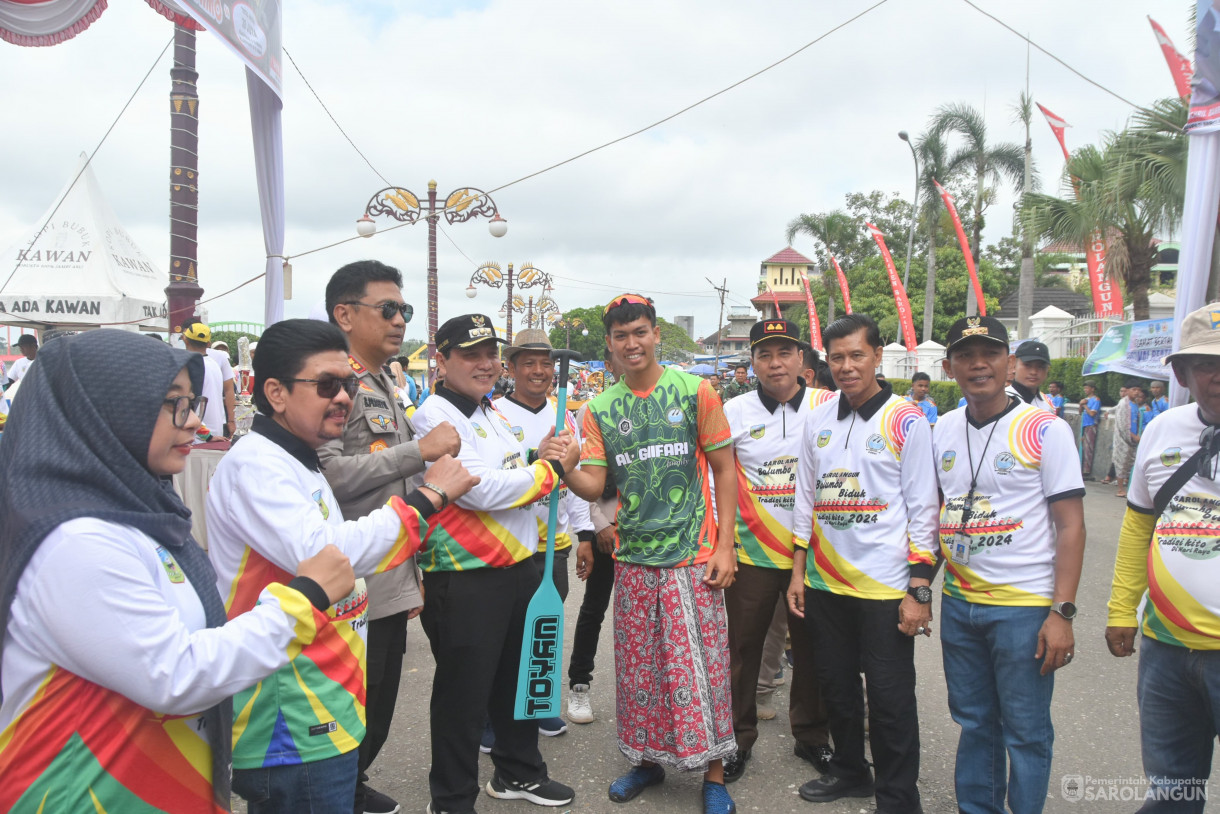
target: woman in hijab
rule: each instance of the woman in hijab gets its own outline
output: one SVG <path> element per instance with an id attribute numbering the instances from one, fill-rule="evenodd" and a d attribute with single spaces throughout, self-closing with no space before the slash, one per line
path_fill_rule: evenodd
<path id="1" fill-rule="evenodd" d="M 170 476 L 183 470 L 199 418 L 204 357 L 119 330 L 98 330 L 48 343 L 31 369 L 0 444 L 0 633 L 0 812 L 228 812 L 230 803 L 231 697 L 280 668 L 327 623 L 325 609 L 352 590 L 355 581 L 349 561 L 333 546 L 303 563 L 289 585 L 270 584 L 254 609 L 228 622 L 207 555 L 190 537 L 190 513 L 172 490 Z M 115 381 L 140 382 L 115 398 Z"/>

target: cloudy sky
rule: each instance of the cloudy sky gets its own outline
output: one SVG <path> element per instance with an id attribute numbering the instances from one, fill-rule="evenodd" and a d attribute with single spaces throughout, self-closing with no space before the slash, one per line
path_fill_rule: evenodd
<path id="1" fill-rule="evenodd" d="M 787 62 L 656 129 L 494 194 L 510 232 L 497 241 L 481 220 L 447 227 L 439 239 L 440 319 L 472 309 L 495 314 L 501 294 L 483 287 L 472 304 L 463 294 L 471 274 L 482 261 L 533 263 L 556 278 L 555 298 L 563 308 L 597 305 L 624 289 L 648 292 L 664 317 L 694 314 L 696 336 L 714 331 L 719 301 L 704 278 L 728 279 L 729 305 L 746 305 L 755 291 L 759 262 L 784 246 L 784 226 L 796 214 L 841 207 L 845 193 L 877 189 L 911 195 L 912 157 L 896 131 L 921 132 L 938 105 L 964 101 L 985 110 L 992 139 L 1021 142 L 1011 109 L 1025 83 L 1026 43 L 959 0 L 890 0 Z M 592 3 L 545 0 L 291 0 L 284 14 L 284 44 L 335 117 L 382 175 L 422 196 L 435 178 L 442 196 L 463 185 L 492 189 L 652 123 L 751 74 L 866 9 L 874 0 L 683 0 Z M 137 0 L 119 0 L 87 32 L 56 48 L 20 48 L 1 42 L 0 247 L 25 238 L 71 175 L 79 153 L 93 149 L 173 33 L 171 24 Z M 199 34 L 201 117 L 200 280 L 207 298 L 260 273 L 264 262 L 243 69 L 211 34 Z M 1107 3 L 977 0 L 978 4 L 1111 90 L 1141 105 L 1174 90 L 1145 14 L 1157 19 L 1186 52 L 1189 3 L 1176 0 Z M 284 124 L 289 256 L 351 236 L 368 198 L 385 184 L 348 145 L 286 59 Z M 94 169 L 119 218 L 151 257 L 168 267 L 168 52 L 94 159 Z M 401 268 L 418 315 L 407 336 L 425 336 L 426 228 L 421 224 L 294 259 L 294 299 L 286 304 L 287 316 L 306 316 L 335 268 L 370 256 Z M 1122 126 L 1132 109 L 1034 50 L 1029 73 L 1033 98 L 1068 120 L 1070 149 Z M 206 305 L 210 320 L 263 320 L 262 282 Z M 1063 157 L 1041 117 L 1034 122 L 1033 147 L 1045 187 L 1058 188 Z M 1007 233 L 1013 197 L 1005 193 L 993 211 L 988 243 Z"/>

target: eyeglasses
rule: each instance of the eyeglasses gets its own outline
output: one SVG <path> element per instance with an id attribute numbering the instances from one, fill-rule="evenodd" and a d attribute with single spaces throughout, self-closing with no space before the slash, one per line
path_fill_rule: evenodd
<path id="1" fill-rule="evenodd" d="M 327 399 L 334 399 L 342 389 L 351 399 L 355 396 L 359 387 L 359 379 L 355 376 L 348 377 L 328 377 L 319 379 L 303 378 L 280 378 L 280 382 L 307 383 L 312 383 L 316 385 L 317 394 L 321 397 Z"/>
<path id="2" fill-rule="evenodd" d="M 374 304 L 355 301 L 346 301 L 339 304 L 355 306 L 361 306 L 379 309 L 382 317 L 388 321 L 393 319 L 396 313 L 401 315 L 405 322 L 409 323 L 413 316 L 414 310 L 411 304 L 404 302 L 400 303 L 392 301 L 388 301 L 378 304 Z"/>
<path id="3" fill-rule="evenodd" d="M 202 420 L 208 401 L 207 397 L 199 396 L 180 396 L 172 398 L 166 398 L 163 403 L 170 406 L 173 427 L 180 429 L 185 428 L 192 413 Z"/>
<path id="4" fill-rule="evenodd" d="M 648 299 L 639 295 L 631 294 L 624 294 L 608 303 L 603 312 L 603 317 L 613 308 L 625 305 L 634 304 L 644 305 L 650 309 L 654 308 L 653 303 Z"/>

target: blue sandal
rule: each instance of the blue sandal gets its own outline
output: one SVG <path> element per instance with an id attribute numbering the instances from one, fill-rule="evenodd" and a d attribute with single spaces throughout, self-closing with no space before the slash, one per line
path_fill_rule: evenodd
<path id="1" fill-rule="evenodd" d="M 654 764 L 650 766 L 637 766 L 611 783 L 609 790 L 609 800 L 618 803 L 625 803 L 635 798 L 646 788 L 652 785 L 658 784 L 664 780 L 665 774 L 663 767 Z"/>
<path id="2" fill-rule="evenodd" d="M 704 814 L 735 814 L 736 807 L 724 784 L 706 780 L 703 783 Z"/>

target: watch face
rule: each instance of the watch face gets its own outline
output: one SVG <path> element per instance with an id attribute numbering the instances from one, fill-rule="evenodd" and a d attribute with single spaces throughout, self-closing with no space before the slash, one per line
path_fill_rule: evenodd
<path id="1" fill-rule="evenodd" d="M 930 587 L 926 586 L 920 586 L 913 589 L 913 595 L 917 602 L 921 604 L 929 604 L 932 600 L 932 592 Z"/>
<path id="2" fill-rule="evenodd" d="M 1061 602 L 1058 611 L 1064 618 L 1069 620 L 1074 619 L 1077 614 L 1077 608 L 1072 602 Z"/>

